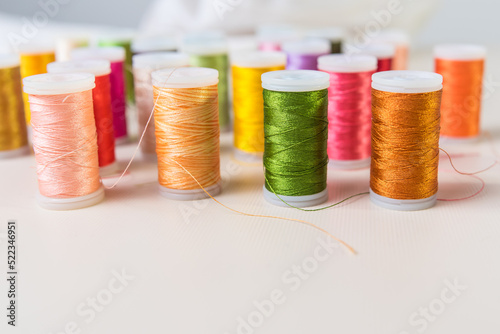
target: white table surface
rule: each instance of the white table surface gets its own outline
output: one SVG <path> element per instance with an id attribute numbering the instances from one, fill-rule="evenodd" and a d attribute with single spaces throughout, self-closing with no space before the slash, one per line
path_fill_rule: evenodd
<path id="1" fill-rule="evenodd" d="M 7 283 L 0 279 L 0 333 L 53 333 L 132 334 L 143 333 L 232 334 L 236 333 L 283 334 L 330 334 L 497 333 L 500 327 L 500 165 L 480 175 L 486 183 L 486 189 L 475 198 L 454 202 L 439 202 L 434 208 L 419 212 L 398 212 L 385 210 L 370 203 L 366 195 L 331 209 L 311 213 L 271 206 L 262 197 L 263 174 L 261 167 L 239 165 L 231 159 L 231 135 L 223 135 L 221 168 L 225 179 L 223 192 L 217 199 L 229 207 L 250 213 L 302 219 L 318 225 L 352 245 L 359 254 L 351 255 L 342 248 L 332 248 L 331 255 L 317 248 L 328 240 L 321 232 L 300 223 L 243 216 L 229 211 L 210 199 L 193 202 L 175 202 L 160 197 L 157 190 L 155 165 L 137 160 L 130 173 L 116 189 L 106 191 L 106 201 L 96 206 L 78 211 L 56 212 L 41 209 L 35 204 L 36 182 L 34 156 L 0 162 L 0 268 L 6 273 L 6 228 L 8 218 L 18 221 L 19 291 L 18 328 L 6 326 Z M 498 84 L 484 101 L 482 128 L 492 136 L 472 145 L 441 145 L 456 157 L 456 166 L 465 171 L 479 170 L 495 160 L 494 149 L 500 150 L 500 88 Z M 354 193 L 368 190 L 369 170 L 351 172 L 329 171 L 328 184 L 331 204 Z M 452 173 L 446 159 L 441 159 L 439 198 L 457 198 L 473 194 L 481 185 L 477 179 Z M 281 293 L 280 304 L 260 320 L 255 303 Z M 500 52 L 492 51 L 486 76 L 500 82 Z M 426 52 L 416 53 L 411 69 L 432 69 L 432 60 Z M 133 278 L 115 294 L 110 294 L 108 285 L 121 287 L 112 277 L 123 270 Z M 98 296 L 107 304 L 90 320 L 86 302 Z M 118 148 L 118 159 L 123 164 L 129 159 L 133 145 Z M 257 327 L 238 328 L 239 317 L 248 320 L 249 315 Z M 294 266 L 305 266 L 311 272 L 301 278 L 292 272 Z M 455 295 L 446 288 L 454 282 L 463 287 Z M 430 307 L 436 314 L 425 320 L 420 314 Z"/>

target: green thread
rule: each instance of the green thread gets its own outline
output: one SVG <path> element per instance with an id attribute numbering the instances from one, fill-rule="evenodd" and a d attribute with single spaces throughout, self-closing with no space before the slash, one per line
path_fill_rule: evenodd
<path id="1" fill-rule="evenodd" d="M 263 89 L 264 103 L 264 121 L 265 143 L 264 161 L 266 188 L 277 195 L 290 196 L 303 196 L 316 194 L 326 189 L 328 157 L 327 152 L 328 126 L 328 89 L 308 92 L 278 92 Z"/>
<path id="2" fill-rule="evenodd" d="M 219 73 L 218 96 L 219 94 L 219 122 L 221 129 L 229 125 L 229 112 L 228 89 L 228 58 L 227 54 L 219 54 L 215 55 L 190 55 L 190 65 L 198 67 L 204 67 L 216 69 Z"/>
<path id="3" fill-rule="evenodd" d="M 110 46 L 116 46 L 121 47 L 125 49 L 125 59 L 124 66 L 125 76 L 126 94 L 128 102 L 133 103 L 135 102 L 134 81 L 132 69 L 132 59 L 131 42 L 132 41 L 128 40 L 103 39 L 98 42 L 98 45 L 103 47 Z"/>
<path id="4" fill-rule="evenodd" d="M 330 41 L 331 49 L 331 54 L 335 54 L 342 53 L 342 42 L 337 40 L 338 41 Z"/>

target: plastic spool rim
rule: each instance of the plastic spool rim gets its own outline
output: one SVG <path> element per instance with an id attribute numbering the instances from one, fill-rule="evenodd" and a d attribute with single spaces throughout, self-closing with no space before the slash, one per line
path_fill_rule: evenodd
<path id="1" fill-rule="evenodd" d="M 300 208 L 316 206 L 326 202 L 328 199 L 328 189 L 326 188 L 322 191 L 316 194 L 303 196 L 291 196 L 279 195 L 279 197 L 275 194 L 266 189 L 265 184 L 263 187 L 263 195 L 266 201 L 274 205 L 284 207 L 288 207 L 292 206 Z M 284 201 L 290 205 L 283 203 Z"/>
<path id="2" fill-rule="evenodd" d="M 334 160 L 330 159 L 328 165 L 328 167 L 333 169 L 340 170 L 353 170 L 366 168 L 370 166 L 371 162 L 371 158 L 365 158 L 367 159 L 355 160 Z"/>
<path id="3" fill-rule="evenodd" d="M 206 32 L 204 33 L 192 34 L 185 37 L 182 43 L 181 47 L 181 51 L 193 55 L 211 55 L 226 54 L 228 50 L 227 42 L 224 34 L 215 32 Z"/>
<path id="4" fill-rule="evenodd" d="M 24 92 L 28 94 L 45 95 L 52 95 L 76 93 L 86 91 L 95 88 L 95 75 L 88 73 L 47 73 L 30 76 L 23 79 Z"/>
<path id="5" fill-rule="evenodd" d="M 331 42 L 339 42 L 343 40 L 345 36 L 345 30 L 339 27 L 328 27 L 326 28 L 314 29 L 307 32 L 306 35 L 307 37 L 316 38 L 322 38 L 327 39 Z"/>
<path id="6" fill-rule="evenodd" d="M 108 46 L 106 47 L 85 47 L 73 49 L 71 52 L 71 57 L 76 60 L 98 59 L 102 59 L 107 60 L 111 62 L 121 62 L 125 61 L 126 53 L 124 47 L 114 46 Z"/>
<path id="7" fill-rule="evenodd" d="M 388 43 L 373 43 L 361 48 L 360 51 L 362 54 L 366 54 L 374 56 L 378 59 L 385 59 L 392 58 L 394 57 L 396 53 L 396 49 L 395 45 Z"/>
<path id="8" fill-rule="evenodd" d="M 177 43 L 174 37 L 171 38 L 166 36 L 158 36 L 156 37 L 149 37 L 139 38 L 133 41 L 131 45 L 131 51 L 134 53 L 144 53 L 162 51 L 175 51 L 177 48 Z"/>
<path id="9" fill-rule="evenodd" d="M 440 59 L 454 60 L 459 61 L 476 60 L 485 59 L 487 52 L 486 48 L 480 45 L 470 44 L 442 44 L 434 47 L 434 57 Z"/>
<path id="10" fill-rule="evenodd" d="M 52 62 L 47 65 L 47 73 L 62 73 L 85 72 L 90 73 L 96 76 L 101 76 L 106 75 L 111 73 L 110 61 L 105 60 L 73 60 L 75 61 Z"/>
<path id="11" fill-rule="evenodd" d="M 78 197 L 70 198 L 59 199 L 47 197 L 37 193 L 37 201 L 40 207 L 49 210 L 54 210 L 58 211 L 67 210 L 73 210 L 80 209 L 95 205 L 99 203 L 103 200 L 105 195 L 103 186 L 101 185 L 99 189 L 92 193 L 87 195 Z"/>
<path id="12" fill-rule="evenodd" d="M 302 54 L 306 55 L 325 54 L 331 52 L 331 47 L 330 43 L 327 39 L 321 38 L 311 38 L 303 40 L 287 42 L 283 43 L 282 48 L 283 51 L 290 54 Z"/>
<path id="13" fill-rule="evenodd" d="M 143 53 L 136 55 L 132 56 L 133 69 L 156 69 L 167 68 L 182 67 L 189 66 L 189 57 L 187 54 L 175 52 L 170 52 L 151 52 Z"/>
<path id="14" fill-rule="evenodd" d="M 262 163 L 263 159 L 263 152 L 255 152 L 253 153 L 244 151 L 237 148 L 233 149 L 234 158 L 239 161 L 246 163 Z"/>
<path id="15" fill-rule="evenodd" d="M 183 67 L 181 68 L 168 68 L 156 71 L 152 73 L 152 83 L 154 87 L 169 88 L 194 88 L 210 86 L 218 84 L 218 71 L 210 68 L 196 67 Z"/>
<path id="16" fill-rule="evenodd" d="M 265 73 L 261 75 L 262 83 L 262 87 L 267 90 L 286 92 L 304 92 L 321 90 L 329 88 L 330 82 L 330 76 L 324 72 L 312 70 L 281 70 L 279 71 L 274 71 Z"/>
<path id="17" fill-rule="evenodd" d="M 112 163 L 105 166 L 99 167 L 99 174 L 103 177 L 111 176 L 111 175 L 115 174 L 118 170 L 118 165 L 117 161 L 112 162 Z"/>
<path id="18" fill-rule="evenodd" d="M 4 55 L 0 55 L 0 68 L 8 68 L 15 67 L 20 65 L 19 57 L 13 54 L 2 54 Z"/>
<path id="19" fill-rule="evenodd" d="M 26 145 L 26 146 L 21 147 L 16 149 L 3 151 L 0 151 L 0 159 L 7 159 L 21 156 L 28 155 L 30 151 L 29 146 Z"/>
<path id="20" fill-rule="evenodd" d="M 416 211 L 428 209 L 436 205 L 437 199 L 437 194 L 425 199 L 411 200 L 400 200 L 394 199 L 379 195 L 370 189 L 370 200 L 375 204 L 386 209 L 394 210 L 399 211 Z"/>
<path id="21" fill-rule="evenodd" d="M 324 71 L 339 73 L 352 73 L 365 72 L 376 71 L 377 67 L 377 58 L 373 56 L 369 55 L 358 55 L 336 54 L 332 54 L 318 57 L 318 69 Z"/>
<path id="22" fill-rule="evenodd" d="M 19 54 L 22 55 L 39 55 L 46 54 L 55 53 L 55 47 L 53 43 L 49 42 L 44 43 L 42 42 L 35 42 L 33 43 L 23 44 L 19 46 Z"/>
<path id="23" fill-rule="evenodd" d="M 125 145 L 129 143 L 129 140 L 128 135 L 126 135 L 116 138 L 115 139 L 115 145 L 117 146 L 121 145 Z"/>
<path id="24" fill-rule="evenodd" d="M 274 51 L 255 51 L 253 52 L 237 54 L 233 55 L 231 61 L 233 66 L 245 68 L 259 68 L 281 66 L 286 66 L 286 55 L 284 52 Z"/>
<path id="25" fill-rule="evenodd" d="M 379 72 L 372 75 L 372 88 L 381 91 L 397 93 L 425 93 L 437 91 L 443 88 L 442 81 L 443 83 L 443 77 L 439 74 L 431 72 L 419 71 L 405 71 L 389 71 Z"/>
<path id="26" fill-rule="evenodd" d="M 169 188 L 159 185 L 159 190 L 161 195 L 166 198 L 174 200 L 185 201 L 189 201 L 202 199 L 209 198 L 203 189 L 182 190 Z M 221 181 L 220 181 L 215 184 L 204 189 L 212 196 L 219 195 L 222 189 Z"/>

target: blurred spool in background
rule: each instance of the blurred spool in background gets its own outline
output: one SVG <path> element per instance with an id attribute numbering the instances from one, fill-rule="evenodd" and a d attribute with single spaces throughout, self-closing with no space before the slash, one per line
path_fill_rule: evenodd
<path id="1" fill-rule="evenodd" d="M 15 157 L 29 153 L 25 116 L 23 102 L 19 58 L 14 55 L 0 55 L 0 149 L 0 159 Z"/>
<path id="2" fill-rule="evenodd" d="M 92 100 L 92 90 L 95 86 L 93 75 L 88 73 L 73 73 L 71 74 L 44 74 L 27 77 L 23 80 L 24 90 L 29 96 L 29 101 L 32 111 L 33 147 L 37 164 L 37 169 L 39 188 L 38 202 L 41 207 L 53 210 L 69 210 L 82 208 L 99 203 L 104 197 L 104 190 L 100 182 L 96 131 Z"/>
<path id="3" fill-rule="evenodd" d="M 345 37 L 345 33 L 343 29 L 338 27 L 326 27 L 324 28 L 312 29 L 306 32 L 305 36 L 311 38 L 316 38 L 325 39 L 330 42 L 330 53 L 335 54 L 342 52 L 342 47 L 343 41 Z"/>
<path id="4" fill-rule="evenodd" d="M 160 52 L 177 51 L 178 48 L 177 43 L 175 36 L 171 35 L 149 35 L 147 36 L 139 36 L 132 41 L 131 50 L 133 55 L 144 53 L 155 52 Z"/>
<path id="5" fill-rule="evenodd" d="M 152 82 L 151 73 L 158 70 L 166 68 L 173 68 L 189 66 L 189 57 L 185 54 L 174 52 L 152 52 L 148 53 L 144 53 L 133 56 L 133 67 L 135 86 L 136 103 L 138 111 L 138 121 L 139 127 L 138 129 L 139 137 L 148 125 L 141 144 L 141 150 L 142 154 L 147 160 L 156 161 L 156 143 L 154 117 L 148 122 L 153 111 L 154 105 L 153 89 Z"/>
<path id="6" fill-rule="evenodd" d="M 480 133 L 480 123 L 483 77 L 486 53 L 486 48 L 477 45 L 449 44 L 436 46 L 434 50 L 435 62 L 435 72 L 443 75 L 443 93 L 441 111 L 441 136 L 448 141 L 463 142 L 477 139 Z"/>
<path id="7" fill-rule="evenodd" d="M 282 49 L 287 55 L 287 61 L 286 70 L 317 70 L 317 60 L 320 56 L 325 55 L 330 53 L 330 43 L 325 39 L 312 38 L 310 39 L 304 39 L 299 41 L 287 42 L 282 45 Z"/>
<path id="8" fill-rule="evenodd" d="M 378 43 L 374 42 L 369 44 L 365 46 L 360 49 L 360 53 L 370 55 L 376 57 L 378 61 L 377 72 L 385 71 L 389 71 L 392 69 L 393 65 L 394 58 L 396 53 L 396 49 L 394 45 L 387 43 Z"/>
<path id="9" fill-rule="evenodd" d="M 206 190 L 212 197 L 221 192 L 219 137 L 220 133 L 218 111 L 217 71 L 209 68 L 185 67 L 187 68 L 165 69 L 153 72 L 152 77 L 155 105 L 155 121 L 156 147 L 158 162 L 158 177 L 161 195 L 169 199 L 182 200 L 193 200 L 207 197 Z"/>
<path id="10" fill-rule="evenodd" d="M 235 156 L 238 160 L 248 162 L 254 162 L 261 161 L 264 150 L 264 125 L 263 90 L 261 82 L 261 77 L 263 73 L 279 70 L 285 70 L 286 56 L 284 53 L 275 51 L 256 51 L 232 56 L 232 70 L 234 125 L 234 136 Z"/>

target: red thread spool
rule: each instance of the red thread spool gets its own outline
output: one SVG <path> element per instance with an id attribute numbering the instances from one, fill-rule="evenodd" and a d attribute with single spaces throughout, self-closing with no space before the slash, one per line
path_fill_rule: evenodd
<path id="1" fill-rule="evenodd" d="M 368 45 L 361 49 L 361 53 L 369 55 L 376 57 L 378 61 L 377 68 L 377 72 L 388 71 L 392 70 L 393 61 L 396 53 L 396 49 L 395 46 L 387 43 L 373 43 Z"/>
<path id="2" fill-rule="evenodd" d="M 54 62 L 47 65 L 47 69 L 49 73 L 68 73 L 83 72 L 95 75 L 95 87 L 92 91 L 94 115 L 97 132 L 98 153 L 100 172 L 102 176 L 110 175 L 116 172 L 118 168 L 115 156 L 115 142 L 113 126 L 113 117 L 110 90 L 110 74 L 111 70 L 109 61 L 101 60 L 76 60 L 78 61 Z"/>

